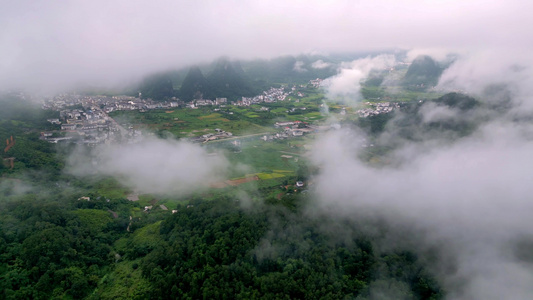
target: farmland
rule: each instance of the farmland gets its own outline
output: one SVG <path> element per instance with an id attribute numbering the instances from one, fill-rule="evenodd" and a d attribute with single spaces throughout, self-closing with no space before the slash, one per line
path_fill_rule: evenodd
<path id="1" fill-rule="evenodd" d="M 109 114 L 119 122 L 130 126 L 133 128 L 162 133 L 167 132 L 179 138 L 197 136 L 209 133 L 214 133 L 216 128 L 236 134 L 267 132 L 271 129 L 266 127 L 225 113 L 215 112 L 207 108 L 199 109 L 181 109 L 170 111 L 160 110 L 156 110 L 144 112 L 134 111 L 120 111 Z"/>
<path id="2" fill-rule="evenodd" d="M 160 134 L 169 133 L 178 138 L 193 137 L 215 132 L 217 128 L 236 135 L 274 132 L 272 127 L 275 122 L 286 120 L 312 122 L 323 120 L 325 116 L 319 112 L 319 107 L 324 99 L 323 94 L 317 90 L 309 89 L 308 96 L 289 99 L 285 101 L 255 104 L 248 106 L 225 105 L 217 106 L 203 106 L 195 108 L 180 108 L 169 110 L 164 109 L 143 111 L 113 111 L 109 115 L 125 127 L 150 131 Z"/>

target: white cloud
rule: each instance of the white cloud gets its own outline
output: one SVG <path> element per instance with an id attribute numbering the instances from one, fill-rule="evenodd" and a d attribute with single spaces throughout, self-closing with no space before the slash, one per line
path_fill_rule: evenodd
<path id="1" fill-rule="evenodd" d="M 407 54 L 406 60 L 407 62 L 411 62 L 417 57 L 421 55 L 425 55 L 429 56 L 438 62 L 445 61 L 447 60 L 449 56 L 452 52 L 452 50 L 444 48 L 416 48 L 408 51 Z"/>
<path id="2" fill-rule="evenodd" d="M 361 98 L 360 90 L 361 88 L 361 82 L 368 77 L 369 73 L 373 70 L 381 70 L 392 67 L 395 63 L 395 58 L 391 55 L 380 55 L 375 57 L 369 57 L 342 64 L 337 75 L 331 77 L 323 81 L 322 85 L 325 87 L 328 97 L 331 99 L 341 100 L 347 104 L 356 104 Z"/>
<path id="3" fill-rule="evenodd" d="M 423 105 L 420 109 L 420 113 L 422 117 L 422 122 L 427 123 L 447 121 L 453 121 L 457 119 L 459 114 L 458 110 L 450 108 L 446 106 L 439 106 L 435 104 L 430 102 Z"/>
<path id="4" fill-rule="evenodd" d="M 533 174 L 529 171 L 533 166 L 530 155 L 533 150 L 533 141 L 526 139 L 512 124 L 494 123 L 486 126 L 477 134 L 447 147 L 440 147 L 428 152 L 410 146 L 408 158 L 413 159 L 399 167 L 374 168 L 359 161 L 357 157 L 358 147 L 351 133 L 339 131 L 328 134 L 317 142 L 313 156 L 314 162 L 321 166 L 321 173 L 315 180 L 321 205 L 338 207 L 335 213 L 348 215 L 353 218 L 375 215 L 382 216 L 392 224 L 414 223 L 420 235 L 424 230 L 429 237 L 419 240 L 419 250 L 437 244 L 449 255 L 456 256 L 458 267 L 456 274 L 437 274 L 451 299 L 526 299 L 533 291 L 533 268 L 513 256 L 517 240 L 524 237 L 531 237 L 530 229 L 533 225 L 533 204 L 527 196 L 533 194 Z M 456 279 L 464 282 L 463 290 L 458 289 Z M 532 128 L 521 128 L 530 133 Z M 438 263 L 446 266 L 446 260 Z"/>
<path id="5" fill-rule="evenodd" d="M 529 54 L 531 52 L 518 49 L 512 49 L 508 51 L 503 51 L 491 49 L 463 52 L 451 66 L 444 71 L 439 81 L 437 88 L 445 90 L 460 90 L 475 95 L 482 95 L 488 86 L 493 85 L 503 85 L 512 93 L 515 107 L 518 110 L 523 110 L 528 113 L 533 111 L 533 65 L 533 60 Z"/>
<path id="6" fill-rule="evenodd" d="M 327 68 L 331 66 L 331 63 L 325 62 L 322 60 L 318 60 L 314 62 L 313 62 L 311 66 L 316 69 L 323 69 Z"/>
<path id="7" fill-rule="evenodd" d="M 294 71 L 299 72 L 299 73 L 308 71 L 304 66 L 305 63 L 302 61 L 296 61 L 293 68 Z"/>
<path id="8" fill-rule="evenodd" d="M 229 164 L 223 156 L 209 156 L 202 147 L 185 142 L 166 139 L 147 138 L 138 143 L 128 144 L 102 145 L 93 150 L 91 154 L 75 152 L 69 159 L 69 163 L 67 167 L 68 172 L 78 176 L 92 175 L 107 176 L 112 176 L 127 186 L 144 193 L 181 195 L 205 188 L 210 184 L 222 179 Z"/>

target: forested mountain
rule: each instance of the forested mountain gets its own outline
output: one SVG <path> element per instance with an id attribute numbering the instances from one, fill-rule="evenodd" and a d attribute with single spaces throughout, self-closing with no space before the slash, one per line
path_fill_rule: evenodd
<path id="1" fill-rule="evenodd" d="M 154 100 L 166 100 L 176 95 L 174 90 L 171 76 L 167 73 L 159 73 L 148 76 L 144 79 L 140 85 L 141 98 L 150 98 Z"/>
<path id="2" fill-rule="evenodd" d="M 436 62 L 430 57 L 426 55 L 422 55 L 415 58 L 412 63 L 409 67 L 405 76 L 403 80 L 403 84 L 408 87 L 415 88 L 424 89 L 428 87 L 433 86 L 437 84 L 441 74 L 444 69 Z"/>
<path id="3" fill-rule="evenodd" d="M 213 69 L 206 78 L 198 66 L 191 67 L 184 80 L 181 85 L 180 92 L 180 99 L 187 101 L 191 101 L 195 99 L 212 99 L 218 97 L 224 97 L 232 100 L 236 100 L 243 96 L 247 97 L 254 96 L 260 93 L 261 89 L 254 89 L 248 80 L 247 76 L 238 62 L 232 62 L 225 58 L 217 60 Z"/>
<path id="4" fill-rule="evenodd" d="M 213 89 L 208 81 L 204 76 L 202 72 L 198 66 L 194 66 L 190 68 L 190 69 L 182 83 L 179 93 L 182 100 L 189 101 L 196 99 L 208 99 L 213 97 L 214 95 Z"/>
<path id="5" fill-rule="evenodd" d="M 224 58 L 220 58 L 216 63 L 216 65 L 212 73 L 207 78 L 210 85 L 213 91 L 212 93 L 219 97 L 225 97 L 229 99 L 237 99 L 243 96 L 247 97 L 254 96 L 260 93 L 261 91 L 253 88 L 241 67 L 240 64 L 235 64 Z"/>
<path id="6" fill-rule="evenodd" d="M 321 78 L 323 79 L 332 76 L 336 74 L 336 64 L 324 56 L 313 56 L 302 55 L 298 56 L 284 56 L 268 60 L 260 59 L 242 62 L 243 68 L 252 81 L 258 82 L 303 84 L 312 79 Z"/>
<path id="7" fill-rule="evenodd" d="M 453 93 L 448 93 L 432 101 L 435 102 L 434 103 L 447 106 L 451 108 L 458 109 L 462 111 L 470 110 L 481 104 L 476 99 L 470 96 L 461 93 L 451 92 Z"/>

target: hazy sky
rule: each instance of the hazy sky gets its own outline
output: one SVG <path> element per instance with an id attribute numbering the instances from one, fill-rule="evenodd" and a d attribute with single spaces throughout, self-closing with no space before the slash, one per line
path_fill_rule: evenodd
<path id="1" fill-rule="evenodd" d="M 2 1 L 0 16 L 0 89 L 23 85 L 35 87 L 52 87 L 83 82 L 112 83 L 159 69 L 205 61 L 224 55 L 236 58 L 271 57 L 283 54 L 297 54 L 305 52 L 318 52 L 353 51 L 396 47 L 411 48 L 485 49 L 489 48 L 530 49 L 529 31 L 533 24 L 529 14 L 533 5 L 530 1 L 413 1 L 372 0 L 368 1 L 179 1 L 164 0 L 144 1 L 48 1 L 20 0 L 16 1 Z"/>

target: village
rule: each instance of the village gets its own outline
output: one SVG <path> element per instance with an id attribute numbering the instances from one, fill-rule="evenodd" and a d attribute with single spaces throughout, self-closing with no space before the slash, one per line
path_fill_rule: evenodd
<path id="1" fill-rule="evenodd" d="M 276 122 L 274 125 L 275 128 L 281 129 L 280 131 L 274 134 L 269 135 L 265 135 L 261 137 L 262 140 L 267 141 L 279 139 L 285 139 L 293 137 L 298 137 L 308 133 L 313 133 L 318 132 L 319 128 L 318 126 L 311 125 L 305 122 L 299 121 L 289 121 L 285 122 Z"/>
<path id="2" fill-rule="evenodd" d="M 310 80 L 307 85 L 293 86 L 289 89 L 285 87 L 273 87 L 254 97 L 243 97 L 239 100 L 230 102 L 227 98 L 203 99 L 196 99 L 187 103 L 175 97 L 164 101 L 155 101 L 151 99 L 142 99 L 141 94 L 137 97 L 123 95 L 115 96 L 64 94 L 45 99 L 42 105 L 43 109 L 60 111 L 59 119 L 48 119 L 49 122 L 59 126 L 57 130 L 42 132 L 40 138 L 51 143 L 66 142 L 91 145 L 121 141 L 133 142 L 143 137 L 143 132 L 137 128 L 127 125 L 125 129 L 108 114 L 117 111 L 138 111 L 142 113 L 151 110 L 166 110 L 183 108 L 196 109 L 203 107 L 212 107 L 212 112 L 217 112 L 229 105 L 240 107 L 246 107 L 263 103 L 272 103 L 289 99 L 299 103 L 298 99 L 305 96 L 302 92 L 302 88 L 309 86 L 320 87 L 321 79 Z M 261 139 L 265 141 L 298 137 L 308 133 L 317 132 L 320 127 L 301 121 L 281 121 L 274 124 L 275 128 L 280 129 L 275 133 L 262 135 Z M 367 107 L 356 111 L 358 117 L 363 118 L 391 112 L 399 107 L 399 103 L 389 102 L 380 102 L 376 103 L 364 102 Z M 234 137 L 234 133 L 213 127 L 210 132 L 187 139 L 194 143 L 204 143 L 216 140 Z M 306 106 L 288 109 L 287 113 L 294 113 L 298 110 L 302 111 L 306 110 Z M 259 110 L 269 111 L 268 107 L 262 106 Z M 344 107 L 339 114 L 343 115 L 347 114 Z M 289 95 L 296 96 L 290 99 Z"/>
<path id="3" fill-rule="evenodd" d="M 60 119 L 48 119 L 47 121 L 53 124 L 60 125 L 60 130 L 41 132 L 41 139 L 52 143 L 65 142 L 72 142 L 88 144 L 98 144 L 113 140 L 118 139 L 122 128 L 104 112 L 96 107 L 91 107 L 86 109 L 78 108 L 60 110 Z"/>
<path id="4" fill-rule="evenodd" d="M 291 93 L 301 97 L 305 95 L 294 85 L 288 93 L 284 87 L 273 87 L 254 97 L 243 97 L 237 101 L 229 102 L 227 98 L 203 99 L 196 99 L 187 103 L 175 97 L 165 101 L 155 101 L 151 99 L 143 99 L 141 94 L 137 97 L 123 95 L 117 96 L 62 94 L 43 100 L 42 109 L 59 111 L 61 116 L 57 119 L 48 119 L 48 122 L 61 126 L 59 130 L 42 132 L 40 138 L 51 143 L 66 142 L 72 142 L 92 145 L 127 139 L 131 141 L 142 136 L 142 132 L 132 127 L 124 128 L 109 116 L 109 112 L 125 110 L 136 110 L 140 112 L 145 112 L 149 110 L 187 108 L 195 109 L 205 106 L 214 106 L 213 111 L 219 111 L 219 107 L 225 107 L 226 105 L 245 106 L 262 103 L 271 103 L 279 101 L 285 101 Z M 205 142 L 232 137 L 233 133 L 216 128 L 214 133 L 210 133 L 189 139 L 193 142 Z M 310 80 L 310 85 L 317 88 L 321 81 L 320 79 Z M 297 136 L 301 135 L 303 131 L 295 131 L 292 135 Z M 269 110 L 264 106 L 262 110 Z M 300 89 L 307 85 L 301 85 Z"/>
<path id="5" fill-rule="evenodd" d="M 393 111 L 394 109 L 398 109 L 400 108 L 400 104 L 399 103 L 389 102 L 380 102 L 376 103 L 367 102 L 363 103 L 368 106 L 370 106 L 370 108 L 366 108 L 358 110 L 357 111 L 358 116 L 364 118 L 371 116 L 373 116 L 385 113 L 389 113 Z"/>
<path id="6" fill-rule="evenodd" d="M 225 98 L 215 98 L 215 100 L 205 99 L 195 99 L 189 102 L 186 102 L 176 97 L 172 97 L 166 101 L 155 101 L 151 99 L 143 99 L 140 92 L 138 97 L 122 95 L 118 96 L 96 96 L 72 94 L 61 94 L 51 98 L 44 99 L 42 106 L 43 109 L 60 111 L 66 108 L 74 106 L 81 106 L 86 109 L 87 108 L 98 107 L 106 113 L 119 110 L 134 110 L 145 111 L 155 109 L 168 109 L 181 107 L 196 108 L 200 106 L 221 106 L 225 105 L 248 106 L 264 102 L 269 103 L 286 100 L 289 95 L 293 94 L 300 97 L 304 96 L 295 85 L 287 93 L 285 87 L 272 87 L 261 94 L 253 97 L 242 97 L 241 100 L 230 102 Z M 316 87 L 320 86 L 321 79 L 310 80 L 309 85 Z M 303 88 L 307 85 L 300 85 L 299 88 Z"/>

